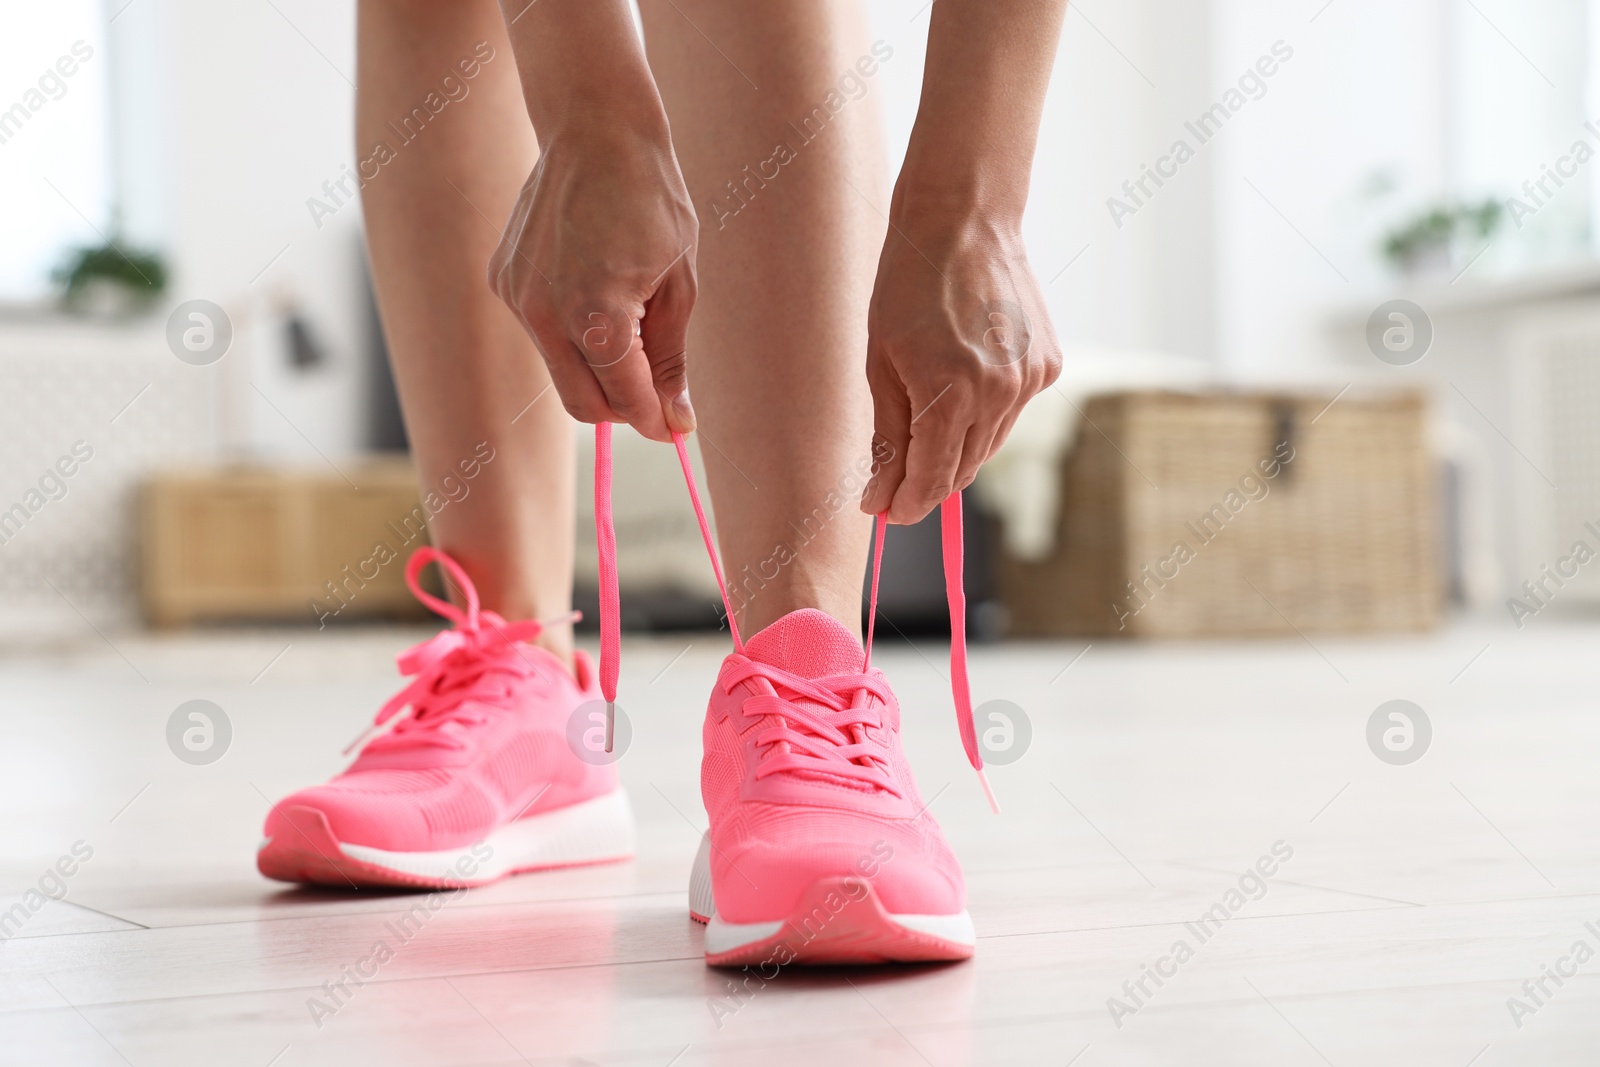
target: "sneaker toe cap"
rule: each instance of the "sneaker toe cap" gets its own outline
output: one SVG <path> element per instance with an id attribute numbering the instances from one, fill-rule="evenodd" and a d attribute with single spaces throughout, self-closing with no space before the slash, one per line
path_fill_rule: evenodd
<path id="1" fill-rule="evenodd" d="M 837 835 L 807 842 L 752 841 L 711 854 L 717 913 L 729 922 L 773 921 L 790 915 L 809 887 L 822 880 L 846 878 L 866 884 L 890 914 L 953 915 L 965 909 L 965 888 L 958 863 L 945 847 L 928 848 L 927 843 L 884 832 L 881 827 L 865 827 L 860 834 Z"/>
<path id="2" fill-rule="evenodd" d="M 494 816 L 487 803 L 474 803 L 472 798 L 455 798 L 441 802 L 441 798 L 350 788 L 337 782 L 300 790 L 276 804 L 266 819 L 265 836 L 276 841 L 280 836 L 288 840 L 304 833 L 292 811 L 309 809 L 320 814 L 335 842 L 399 852 L 434 851 L 458 847 L 480 838 Z"/>

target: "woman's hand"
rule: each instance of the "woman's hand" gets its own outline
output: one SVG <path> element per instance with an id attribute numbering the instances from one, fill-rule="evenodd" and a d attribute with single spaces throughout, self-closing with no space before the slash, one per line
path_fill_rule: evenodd
<path id="1" fill-rule="evenodd" d="M 894 210 L 870 305 L 867 374 L 874 401 L 876 473 L 865 490 L 861 508 L 872 515 L 887 511 L 891 522 L 908 525 L 921 519 L 952 492 L 965 488 L 1005 439 L 1025 403 L 1059 377 L 1062 355 L 1016 226 L 958 209 Z"/>
<path id="2" fill-rule="evenodd" d="M 637 122 L 609 113 L 574 117 L 557 130 L 541 129 L 541 158 L 520 193 L 487 274 L 492 288 L 519 318 L 540 349 L 566 410 L 581 422 L 628 422 L 647 438 L 667 442 L 672 431 L 689 432 L 696 426 L 686 384 L 686 333 L 696 296 L 695 257 L 698 223 L 671 145 L 664 116 Z"/>

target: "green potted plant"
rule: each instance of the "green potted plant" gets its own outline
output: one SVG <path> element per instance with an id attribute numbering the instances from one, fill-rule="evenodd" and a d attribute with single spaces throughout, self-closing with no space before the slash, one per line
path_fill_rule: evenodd
<path id="1" fill-rule="evenodd" d="M 122 247 L 114 240 L 103 245 L 79 247 L 70 251 L 51 276 L 61 292 L 63 306 L 71 313 L 97 318 L 124 318 L 148 309 L 159 299 L 167 284 L 167 270 L 164 260 L 157 253 Z"/>
<path id="2" fill-rule="evenodd" d="M 1411 218 L 1384 236 L 1383 251 L 1386 259 L 1407 274 L 1421 273 L 1431 268 L 1446 270 L 1453 265 L 1459 245 L 1466 240 L 1484 240 L 1491 236 L 1501 221 L 1505 206 L 1492 198 L 1475 205 L 1439 204 Z"/>

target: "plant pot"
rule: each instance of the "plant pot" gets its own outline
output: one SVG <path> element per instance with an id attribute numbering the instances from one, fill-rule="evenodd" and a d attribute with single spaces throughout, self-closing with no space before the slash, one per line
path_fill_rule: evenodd
<path id="1" fill-rule="evenodd" d="M 1400 260 L 1401 270 L 1412 279 L 1448 276 L 1454 271 L 1454 260 L 1450 241 L 1440 241 L 1420 244 L 1408 250 Z"/>
<path id="2" fill-rule="evenodd" d="M 63 301 L 64 308 L 73 315 L 99 321 L 118 321 L 134 317 L 148 310 L 154 301 L 150 296 L 119 281 L 108 278 L 92 278 L 68 292 Z"/>

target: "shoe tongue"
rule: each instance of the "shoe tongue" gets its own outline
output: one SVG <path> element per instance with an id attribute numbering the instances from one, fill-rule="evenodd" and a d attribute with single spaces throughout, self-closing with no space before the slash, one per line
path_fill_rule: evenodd
<path id="1" fill-rule="evenodd" d="M 863 648 L 851 631 L 829 614 L 816 609 L 801 609 L 785 615 L 749 639 L 744 646 L 744 655 L 750 659 L 808 679 L 862 672 L 864 657 Z"/>

